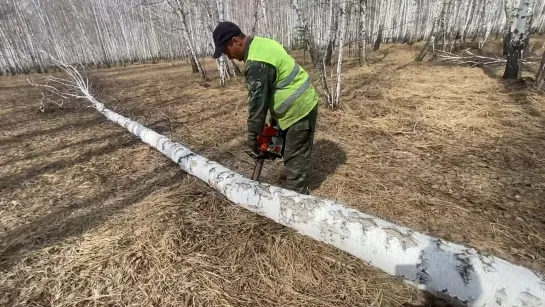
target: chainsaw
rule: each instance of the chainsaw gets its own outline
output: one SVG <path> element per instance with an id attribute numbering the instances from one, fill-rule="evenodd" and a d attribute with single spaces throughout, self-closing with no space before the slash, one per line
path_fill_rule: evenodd
<path id="1" fill-rule="evenodd" d="M 262 168 L 265 160 L 274 160 L 278 158 L 282 158 L 283 140 L 281 131 L 277 127 L 270 124 L 267 124 L 263 129 L 261 134 L 257 135 L 257 151 L 245 151 L 251 157 L 256 160 L 252 176 L 252 180 L 257 181 L 259 180 Z"/>

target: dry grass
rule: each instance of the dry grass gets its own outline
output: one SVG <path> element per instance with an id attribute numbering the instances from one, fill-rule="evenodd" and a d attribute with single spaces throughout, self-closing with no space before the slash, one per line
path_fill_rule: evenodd
<path id="1" fill-rule="evenodd" d="M 408 286 L 339 251 L 299 235 L 284 227 L 232 205 L 198 180 L 180 173 L 176 166 L 154 150 L 134 139 L 124 130 L 106 121 L 94 111 L 72 102 L 64 111 L 52 105 L 47 114 L 37 111 L 37 93 L 30 91 L 23 78 L 8 78 L 2 84 L 2 117 L 0 185 L 2 191 L 0 195 L 0 305 L 5 306 L 292 306 L 397 306 L 424 301 L 422 295 Z M 199 90 L 198 81 L 188 76 L 185 66 L 151 65 L 98 72 L 96 87 L 111 106 L 176 139 L 187 141 L 193 148 L 218 160 L 249 169 L 249 162 L 239 149 L 244 141 L 244 99 L 241 88 Z M 219 98 L 238 103 L 240 111 L 232 110 L 232 104 L 220 103 Z"/>
<path id="2" fill-rule="evenodd" d="M 64 109 L 52 106 L 49 113 L 38 113 L 36 93 L 30 91 L 22 77 L 3 79 L 0 88 L 0 149 L 4 154 L 0 159 L 0 306 L 78 306 L 97 305 L 120 306 L 402 306 L 434 304 L 415 290 L 345 254 L 229 204 L 209 187 L 179 172 L 174 164 L 91 110 L 73 102 Z M 345 66 L 342 111 L 320 110 L 311 181 L 314 194 L 335 199 L 366 212 L 447 240 L 457 241 L 545 273 L 545 217 L 542 212 L 545 198 L 545 100 L 520 85 L 501 82 L 497 71 L 412 62 L 420 46 L 386 45 L 371 56 L 371 65 L 360 69 L 352 59 Z M 232 79 L 226 89 L 217 88 L 217 79 L 204 83 L 189 73 L 188 66 L 168 63 L 102 70 L 92 73 L 98 96 L 112 108 L 243 174 L 250 175 L 252 163 L 244 154 L 246 134 L 246 97 L 242 78 Z M 283 170 L 280 161 L 264 165 L 263 180 L 277 184 Z M 211 74 L 215 74 L 211 60 L 205 63 Z"/>

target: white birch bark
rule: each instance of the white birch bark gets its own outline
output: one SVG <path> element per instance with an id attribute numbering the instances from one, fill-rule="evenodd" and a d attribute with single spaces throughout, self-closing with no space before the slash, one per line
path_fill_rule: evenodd
<path id="1" fill-rule="evenodd" d="M 188 28 L 188 25 L 183 7 L 182 0 L 176 0 L 176 2 L 170 5 L 174 11 L 176 15 L 180 18 L 182 29 L 183 36 L 185 40 L 190 56 L 192 60 L 196 66 L 203 80 L 207 80 L 206 74 L 201 64 L 198 59 L 195 49 L 194 45 L 191 40 Z"/>
<path id="2" fill-rule="evenodd" d="M 344 206 L 338 202 L 300 194 L 261 182 L 253 181 L 191 151 L 187 147 L 107 108 L 90 94 L 87 81 L 74 68 L 57 62 L 72 80 L 56 80 L 66 84 L 72 82 L 72 89 L 80 89 L 77 93 L 63 94 L 86 100 L 94 108 L 108 119 L 124 128 L 180 166 L 183 171 L 198 178 L 223 195 L 234 204 L 263 216 L 323 243 L 328 244 L 348 253 L 389 274 L 399 277 L 421 289 L 446 299 L 451 302 L 468 306 L 500 306 L 504 307 L 525 306 L 536 307 L 545 305 L 545 278 L 530 270 L 498 258 L 480 253 L 473 249 L 426 235 Z M 47 84 L 43 88 L 53 88 Z"/>
<path id="3" fill-rule="evenodd" d="M 535 78 L 536 82 L 535 86 L 537 90 L 542 91 L 544 91 L 545 89 L 545 50 L 542 55 L 542 57 L 538 71 Z"/>
<path id="4" fill-rule="evenodd" d="M 344 40 L 345 35 L 346 37 L 347 13 L 347 4 L 348 0 L 344 0 L 342 5 L 341 14 L 342 14 L 341 21 L 341 28 L 339 38 L 338 57 L 337 70 L 337 74 L 336 93 L 334 98 L 334 102 L 332 106 L 334 108 L 338 108 L 340 105 L 341 82 L 342 80 L 342 67 Z"/>
<path id="5" fill-rule="evenodd" d="M 270 31 L 270 30 L 267 11 L 265 3 L 266 3 L 265 0 L 260 0 L 260 4 L 262 16 L 261 17 L 262 19 L 263 31 L 262 31 L 264 36 L 270 38 L 272 38 Z"/>
<path id="6" fill-rule="evenodd" d="M 532 0 L 517 0 L 516 5 L 516 10 L 512 20 L 510 32 L 511 32 L 510 36 L 511 41 L 508 47 L 507 56 L 507 62 L 505 71 L 503 77 L 507 79 L 516 79 L 520 78 L 521 70 L 522 50 L 523 52 L 525 41 L 529 34 L 529 15 L 531 14 Z"/>
<path id="7" fill-rule="evenodd" d="M 325 47 L 322 52 L 322 63 L 324 71 L 325 71 L 327 65 L 328 59 L 328 52 L 333 52 L 329 49 L 331 48 L 332 50 L 333 38 L 333 30 L 334 26 L 333 24 L 334 10 L 333 8 L 334 0 L 329 0 L 329 15 L 327 29 L 327 37 L 325 41 L 326 43 Z"/>
<path id="8" fill-rule="evenodd" d="M 74 0 L 64 1 L 42 0 L 0 1 L 0 28 L 2 28 L 0 70 L 9 74 L 39 70 L 43 71 L 50 65 L 38 50 L 44 50 L 71 62 L 78 62 L 91 66 L 116 65 L 129 62 L 165 59 L 172 60 L 183 58 L 190 59 L 198 72 L 198 57 L 211 55 L 210 42 L 211 37 L 202 21 L 202 2 L 183 0 Z M 462 43 L 468 36 L 482 46 L 489 40 L 491 35 L 502 33 L 504 25 L 512 23 L 512 16 L 506 19 L 503 15 L 505 1 L 499 0 L 368 0 L 365 24 L 368 43 L 401 43 L 414 40 L 429 40 L 433 35 L 436 42 L 447 41 L 452 49 L 454 42 L 459 33 Z M 214 1 L 213 26 L 218 22 L 218 2 L 223 3 L 223 16 L 225 20 L 233 21 L 250 34 L 259 34 L 251 30 L 256 26 L 260 34 L 276 39 L 289 49 L 294 46 L 294 32 L 298 22 L 290 0 L 207 0 L 204 4 Z M 332 41 L 338 42 L 338 28 L 329 16 L 335 16 L 341 1 L 309 0 L 297 0 L 307 20 L 308 32 L 312 36 L 321 60 L 331 58 L 330 53 L 326 57 L 322 55 Z M 361 36 L 360 13 L 358 9 L 349 9 L 347 15 L 347 25 L 345 39 L 351 53 L 355 38 Z M 545 0 L 536 0 L 529 26 L 534 31 L 545 32 Z M 434 26 L 435 13 L 445 3 L 444 26 Z M 168 2 L 184 8 L 183 18 L 168 13 Z M 220 70 L 229 79 L 229 66 L 226 59 L 222 58 L 226 66 Z M 351 7 L 357 8 L 359 0 L 350 0 Z M 336 68 L 328 61 L 332 71 Z"/>
<path id="9" fill-rule="evenodd" d="M 222 54 L 220 58 L 218 59 L 220 76 L 220 84 L 221 86 L 225 86 L 226 81 L 226 77 L 228 73 L 228 71 L 226 68 L 226 63 L 225 56 Z M 217 0 L 217 6 L 218 12 L 219 22 L 223 22 L 224 20 L 224 4 L 223 0 Z"/>
<path id="10" fill-rule="evenodd" d="M 367 45 L 366 22 L 367 0 L 359 0 L 359 13 L 358 26 L 359 34 L 358 45 L 358 49 L 359 65 L 361 66 L 366 63 L 367 51 L 366 53 Z"/>
<path id="11" fill-rule="evenodd" d="M 332 106 L 333 104 L 333 98 L 330 93 L 326 78 L 325 70 L 320 59 L 319 51 L 317 50 L 316 45 L 313 38 L 308 29 L 307 23 L 306 19 L 300 9 L 298 4 L 298 0 L 293 0 L 293 7 L 299 19 L 301 27 L 304 29 L 304 33 L 307 43 L 309 47 L 309 52 L 311 56 L 313 63 L 318 71 L 326 100 L 327 105 Z"/>

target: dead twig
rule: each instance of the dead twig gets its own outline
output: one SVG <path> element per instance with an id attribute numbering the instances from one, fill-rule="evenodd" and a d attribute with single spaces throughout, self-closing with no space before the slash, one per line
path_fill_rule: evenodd
<path id="1" fill-rule="evenodd" d="M 436 61 L 440 63 L 444 63 L 462 65 L 468 65 L 471 67 L 480 67 L 500 65 L 504 65 L 507 63 L 506 59 L 500 57 L 484 55 L 479 55 L 474 53 L 467 49 L 460 52 L 462 53 L 457 54 L 444 51 L 436 50 Z M 537 59 L 534 57 L 528 57 L 523 59 L 523 64 L 533 64 Z"/>

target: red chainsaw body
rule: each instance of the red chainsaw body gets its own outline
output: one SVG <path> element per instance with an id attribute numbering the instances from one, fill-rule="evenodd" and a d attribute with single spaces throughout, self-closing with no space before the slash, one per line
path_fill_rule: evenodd
<path id="1" fill-rule="evenodd" d="M 283 141 L 281 133 L 279 129 L 271 125 L 266 125 L 263 130 L 261 134 L 257 136 L 257 146 L 259 151 L 265 152 L 273 155 L 279 157 L 281 156 L 283 145 Z"/>

